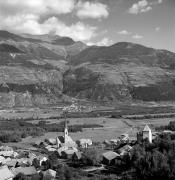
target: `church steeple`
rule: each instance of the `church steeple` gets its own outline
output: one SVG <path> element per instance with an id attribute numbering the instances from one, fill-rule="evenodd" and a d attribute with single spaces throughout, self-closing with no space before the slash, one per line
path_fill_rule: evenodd
<path id="1" fill-rule="evenodd" d="M 68 135 L 68 130 L 67 119 L 65 119 L 65 130 L 64 128 L 65 135 Z"/>
<path id="2" fill-rule="evenodd" d="M 65 117 L 65 123 L 64 136 L 64 142 L 66 143 L 68 139 L 68 130 L 67 119 Z"/>

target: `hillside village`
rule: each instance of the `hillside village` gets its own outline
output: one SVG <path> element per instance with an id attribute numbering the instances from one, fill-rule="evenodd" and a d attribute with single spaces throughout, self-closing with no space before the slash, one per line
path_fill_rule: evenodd
<path id="1" fill-rule="evenodd" d="M 127 134 L 123 134 L 116 139 L 112 139 L 109 141 L 105 140 L 102 144 L 96 144 L 90 139 L 80 139 L 76 142 L 69 136 L 67 120 L 65 120 L 64 134 L 53 139 L 46 139 L 42 142 L 36 142 L 33 144 L 33 148 L 27 149 L 14 149 L 5 145 L 0 147 L 0 161 L 1 165 L 0 172 L 0 180 L 9 180 L 19 176 L 24 175 L 30 179 L 44 179 L 42 180 L 51 179 L 57 179 L 58 175 L 54 167 L 60 164 L 66 164 L 70 166 L 80 167 L 81 170 L 88 173 L 105 170 L 109 170 L 112 166 L 122 162 L 123 157 L 129 155 L 135 145 L 144 140 L 147 139 L 150 145 L 155 137 L 152 131 L 149 126 L 146 124 L 142 131 L 138 132 L 136 137 L 131 137 Z M 96 162 L 95 163 L 95 159 L 91 159 L 90 157 L 86 157 L 88 153 L 85 152 L 93 152 L 94 148 L 99 152 L 100 161 Z M 50 163 L 53 165 L 51 166 L 47 165 Z"/>

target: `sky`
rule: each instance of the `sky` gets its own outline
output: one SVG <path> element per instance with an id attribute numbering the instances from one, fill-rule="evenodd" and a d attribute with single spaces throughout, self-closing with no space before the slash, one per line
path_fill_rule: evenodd
<path id="1" fill-rule="evenodd" d="M 72 38 L 76 41 L 81 41 L 89 45 L 108 46 L 118 42 L 124 41 L 142 44 L 151 47 L 159 49 L 166 49 L 175 52 L 175 0 L 0 0 L 0 30 L 7 30 L 19 34 L 23 33 L 36 34 L 56 34 L 62 36 L 67 36 Z"/>

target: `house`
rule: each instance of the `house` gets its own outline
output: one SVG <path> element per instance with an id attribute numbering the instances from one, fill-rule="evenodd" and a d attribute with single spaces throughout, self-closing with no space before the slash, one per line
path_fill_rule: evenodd
<path id="1" fill-rule="evenodd" d="M 174 132 L 170 130 L 164 130 L 163 133 L 166 134 L 174 134 Z"/>
<path id="2" fill-rule="evenodd" d="M 43 172 L 43 180 L 55 180 L 56 175 L 56 171 L 55 171 L 51 169 L 47 169 L 49 170 Z"/>
<path id="3" fill-rule="evenodd" d="M 134 145 L 137 141 L 137 138 L 135 137 L 130 137 L 129 139 L 129 143 Z"/>
<path id="4" fill-rule="evenodd" d="M 0 156 L 9 157 L 14 157 L 14 151 L 0 151 Z"/>
<path id="5" fill-rule="evenodd" d="M 78 151 L 72 148 L 68 148 L 70 149 L 67 149 L 61 152 L 61 157 L 64 159 L 72 159 L 73 154 Z"/>
<path id="6" fill-rule="evenodd" d="M 7 166 L 4 166 L 0 168 L 0 180 L 12 180 L 15 176 L 8 168 Z"/>
<path id="7" fill-rule="evenodd" d="M 33 145 L 37 147 L 41 145 L 40 144 L 43 142 L 39 140 L 35 142 L 34 143 Z"/>
<path id="8" fill-rule="evenodd" d="M 126 154 L 129 153 L 132 148 L 130 145 L 126 144 L 126 145 L 122 147 L 119 149 L 118 150 L 118 151 L 121 157 L 122 156 Z"/>
<path id="9" fill-rule="evenodd" d="M 121 140 L 117 139 L 112 139 L 111 138 L 110 143 L 115 144 L 116 144 Z"/>
<path id="10" fill-rule="evenodd" d="M 13 151 L 13 148 L 8 146 L 1 146 L 0 149 L 0 151 Z"/>
<path id="11" fill-rule="evenodd" d="M 0 163 L 4 164 L 3 163 L 5 162 L 5 158 L 2 156 L 0 156 Z"/>
<path id="12" fill-rule="evenodd" d="M 17 160 L 16 159 L 12 159 L 10 160 L 5 162 L 5 165 L 9 167 L 10 168 L 15 167 L 17 164 Z"/>
<path id="13" fill-rule="evenodd" d="M 11 169 L 14 174 L 16 175 L 20 173 L 25 174 L 23 175 L 30 176 L 38 174 L 37 173 L 37 172 L 34 166 L 29 166 L 31 167 L 19 167 Z"/>
<path id="14" fill-rule="evenodd" d="M 33 159 L 27 158 L 19 158 L 21 159 L 17 159 L 17 166 L 28 167 L 26 166 L 31 166 L 33 161 Z"/>
<path id="15" fill-rule="evenodd" d="M 50 146 L 45 147 L 46 150 L 50 152 L 52 152 L 56 151 L 56 149 L 49 145 Z"/>
<path id="16" fill-rule="evenodd" d="M 111 165 L 115 164 L 115 159 L 121 156 L 117 153 L 112 151 L 108 151 L 108 152 L 103 153 L 102 157 L 103 155 L 103 159 L 102 162 L 107 165 Z"/>
<path id="17" fill-rule="evenodd" d="M 129 139 L 129 135 L 127 134 L 121 134 L 120 138 L 122 139 L 120 140 L 125 140 Z"/>
<path id="18" fill-rule="evenodd" d="M 56 139 L 54 138 L 48 138 L 50 139 L 45 139 L 45 143 L 46 142 L 51 145 L 56 145 Z"/>
<path id="19" fill-rule="evenodd" d="M 87 148 L 87 147 L 92 145 L 92 140 L 90 139 L 81 139 L 77 141 L 77 142 L 79 146 L 79 147 L 86 148 Z"/>

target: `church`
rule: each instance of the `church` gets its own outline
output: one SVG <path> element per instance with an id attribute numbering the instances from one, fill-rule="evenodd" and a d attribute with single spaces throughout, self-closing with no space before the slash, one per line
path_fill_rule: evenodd
<path id="1" fill-rule="evenodd" d="M 77 145 L 75 141 L 73 141 L 73 139 L 69 136 L 68 129 L 67 121 L 65 118 L 65 123 L 64 134 L 63 136 L 59 136 L 56 138 L 56 142 L 58 151 L 61 151 L 59 152 L 66 150 L 73 150 L 78 151 L 77 149 Z"/>

